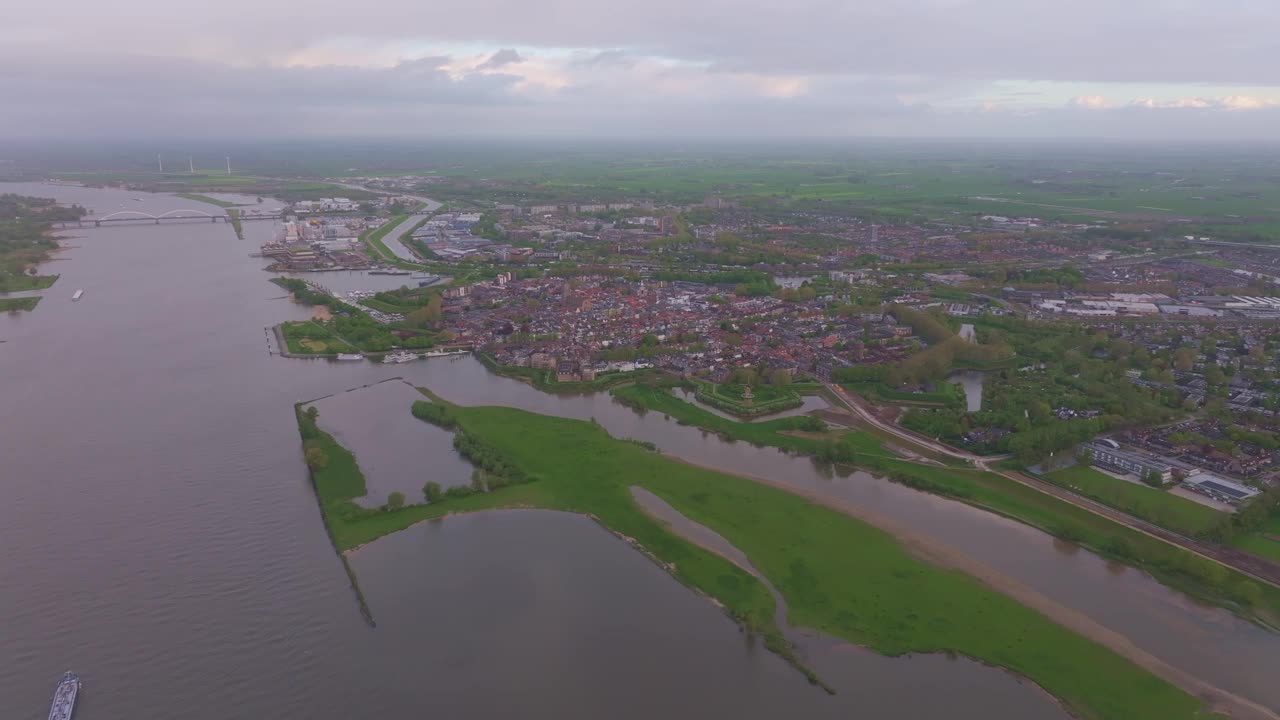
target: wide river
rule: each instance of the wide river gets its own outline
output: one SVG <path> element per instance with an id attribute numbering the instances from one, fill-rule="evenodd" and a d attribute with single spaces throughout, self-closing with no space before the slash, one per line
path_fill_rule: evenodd
<path id="1" fill-rule="evenodd" d="M 78 231 L 46 271 L 62 274 L 35 312 L 0 316 L 0 382 L 5 430 L 0 435 L 0 543 L 0 706 L 4 719 L 40 720 L 60 672 L 75 669 L 85 681 L 79 720 L 408 717 L 484 718 L 683 717 L 1064 718 L 1063 712 L 1037 689 L 998 671 L 936 655 L 887 660 L 842 644 L 825 649 L 811 662 L 839 692 L 829 697 L 744 635 L 722 613 L 586 518 L 525 510 L 448 518 L 383 538 L 351 558 L 378 625 L 366 626 L 323 528 L 301 457 L 292 404 L 322 397 L 322 420 L 360 454 L 386 454 L 368 462 L 375 493 L 402 488 L 411 499 L 427 478 L 462 482 L 465 472 L 444 442 L 377 422 L 408 411 L 409 393 L 335 393 L 398 376 L 464 404 L 503 404 L 576 418 L 596 418 L 616 435 L 652 440 L 668 453 L 732 471 L 763 475 L 848 502 L 912 527 L 1123 634 L 1153 655 L 1271 708 L 1280 708 L 1280 638 L 1022 525 L 866 476 L 830 477 L 803 459 L 716 439 L 653 414 L 639 415 L 603 396 L 555 397 L 489 374 L 470 358 L 391 365 L 286 359 L 269 354 L 265 327 L 311 313 L 287 301 L 250 253 L 278 229 L 270 222 L 246 222 L 243 242 L 224 224 L 143 225 Z M 81 203 L 102 215 L 124 208 L 151 213 L 206 205 L 174 197 L 113 190 L 10 184 L 0 190 Z M 314 279 L 347 289 L 386 287 L 404 279 L 347 274 Z M 405 453 L 422 454 L 418 477 Z"/>

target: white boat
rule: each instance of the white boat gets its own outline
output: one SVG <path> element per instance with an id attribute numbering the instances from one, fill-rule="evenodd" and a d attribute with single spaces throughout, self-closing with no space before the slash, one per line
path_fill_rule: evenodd
<path id="1" fill-rule="evenodd" d="M 392 353 L 385 356 L 383 360 L 383 364 L 410 362 L 419 359 L 419 355 L 405 351 L 402 351 L 397 353 Z"/>
<path id="2" fill-rule="evenodd" d="M 49 720 L 70 720 L 74 711 L 76 698 L 81 687 L 81 681 L 76 673 L 66 672 L 56 689 L 52 699 Z"/>
<path id="3" fill-rule="evenodd" d="M 364 359 L 363 355 L 359 353 L 339 353 L 336 357 L 337 360 L 342 361 L 359 361 Z"/>
<path id="4" fill-rule="evenodd" d="M 84 289 L 77 289 L 73 295 L 72 298 L 73 301 L 77 301 L 80 300 L 84 293 Z"/>

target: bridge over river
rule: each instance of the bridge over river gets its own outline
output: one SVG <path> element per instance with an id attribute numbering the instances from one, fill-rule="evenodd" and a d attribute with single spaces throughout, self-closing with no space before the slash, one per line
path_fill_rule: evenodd
<path id="1" fill-rule="evenodd" d="M 58 229 L 77 228 L 89 228 L 127 224 L 150 224 L 204 222 L 231 222 L 232 216 L 226 213 L 210 213 L 195 209 L 179 209 L 169 211 L 159 215 L 133 210 L 117 211 L 101 217 L 86 217 L 76 220 L 60 221 L 52 223 L 53 227 Z M 284 217 L 283 211 L 272 211 L 268 212 L 241 212 L 238 217 L 241 222 L 261 220 L 278 220 Z"/>

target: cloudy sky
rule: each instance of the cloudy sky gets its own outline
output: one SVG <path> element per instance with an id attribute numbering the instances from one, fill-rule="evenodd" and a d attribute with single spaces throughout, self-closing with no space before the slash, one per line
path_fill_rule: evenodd
<path id="1" fill-rule="evenodd" d="M 756 137 L 963 136 L 1280 139 L 1280 2 L 1274 0 L 647 0 L 372 0 L 307 3 L 278 0 L 71 0 L 56 2 L 7 3 L 0 35 L 0 138 L 183 136 L 323 137 L 328 136 Z"/>

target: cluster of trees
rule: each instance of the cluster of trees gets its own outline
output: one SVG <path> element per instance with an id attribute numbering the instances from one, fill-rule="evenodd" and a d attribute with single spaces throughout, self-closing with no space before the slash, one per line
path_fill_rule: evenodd
<path id="1" fill-rule="evenodd" d="M 446 405 L 424 401 L 415 401 L 412 406 L 411 411 L 415 417 L 451 431 L 457 427 L 457 417 L 452 408 Z"/>
<path id="2" fill-rule="evenodd" d="M 24 196 L 11 193 L 2 193 L 0 197 L 0 219 L 13 220 L 40 223 L 59 221 L 77 220 L 85 215 L 87 210 L 77 205 L 66 206 L 58 205 L 55 199 Z"/>
<path id="3" fill-rule="evenodd" d="M 314 290 L 302 280 L 294 278 L 282 277 L 276 277 L 271 281 L 288 291 L 296 297 L 299 302 L 309 305 L 320 305 L 336 309 L 343 305 L 336 298 L 328 294 Z"/>
<path id="4" fill-rule="evenodd" d="M 909 326 L 912 330 L 913 334 L 921 338 L 930 345 L 940 344 L 957 337 L 956 333 L 939 318 L 929 313 L 906 306 L 894 304 L 889 307 L 888 313 L 900 324 Z"/>
<path id="5" fill-rule="evenodd" d="M 819 448 L 816 457 L 823 462 L 831 464 L 849 464 L 854 462 L 858 456 L 852 443 L 844 439 L 828 441 Z"/>
<path id="6" fill-rule="evenodd" d="M 1059 288 L 1070 289 L 1078 287 L 1084 282 L 1084 274 L 1080 269 L 1072 266 L 1065 266 L 1058 268 L 1036 269 L 1026 270 L 1008 271 L 1006 281 L 1020 285 L 1039 286 L 1054 286 Z"/>
<path id="7" fill-rule="evenodd" d="M 456 450 L 465 458 L 488 475 L 490 487 L 494 487 L 495 477 L 504 484 L 530 482 L 536 480 L 535 476 L 528 475 L 494 447 L 464 432 L 456 432 L 453 443 Z"/>
<path id="8" fill-rule="evenodd" d="M 397 338 L 384 326 L 362 312 L 352 311 L 353 312 L 334 313 L 332 320 L 328 321 L 337 335 L 365 351 L 372 352 L 383 352 L 392 349 L 397 343 Z"/>
<path id="9" fill-rule="evenodd" d="M 886 380 L 890 370 L 890 366 L 882 364 L 872 364 L 870 365 L 855 365 L 841 368 L 837 368 L 832 371 L 832 379 L 838 383 L 853 383 L 880 382 Z"/>
<path id="10" fill-rule="evenodd" d="M 1280 485 L 1266 490 L 1235 513 L 1225 517 L 1221 523 L 1208 533 L 1210 538 L 1224 542 L 1229 541 L 1234 537 L 1255 532 L 1271 521 L 1275 517 L 1280 516 Z"/>
<path id="11" fill-rule="evenodd" d="M 1012 358 L 1012 349 L 1004 344 L 976 344 L 954 335 L 944 340 L 910 356 L 887 370 L 883 380 L 890 385 L 917 384 L 943 379 L 961 364 L 967 367 L 981 367 Z"/>
<path id="12" fill-rule="evenodd" d="M 430 480 L 422 488 L 422 497 L 429 502 L 443 502 L 452 498 L 456 500 L 461 497 L 469 497 L 484 490 L 479 481 L 479 475 L 471 474 L 471 486 L 456 486 L 446 489 L 440 487 L 440 483 Z M 489 477 L 489 491 L 505 486 L 507 482 L 500 482 L 500 478 Z"/>
<path id="13" fill-rule="evenodd" d="M 1267 450 L 1274 450 L 1280 448 L 1280 444 L 1277 440 L 1275 434 L 1269 432 L 1248 430 L 1238 425 L 1231 425 L 1225 429 L 1225 437 L 1212 439 L 1200 433 L 1192 432 L 1180 432 L 1170 434 L 1167 439 L 1171 443 L 1178 446 L 1192 446 L 1205 450 L 1212 449 L 1232 454 L 1238 454 L 1240 443 L 1249 443 Z"/>
<path id="14" fill-rule="evenodd" d="M 405 505 L 405 497 L 403 493 L 398 491 L 394 491 L 389 494 L 387 500 L 383 506 L 383 510 L 388 512 L 400 509 Z"/>
<path id="15" fill-rule="evenodd" d="M 437 326 L 443 318 L 443 300 L 441 294 L 431 294 L 426 301 L 425 305 L 408 313 L 405 317 L 404 325 L 414 328 L 429 328 Z"/>
<path id="16" fill-rule="evenodd" d="M 312 471 L 320 471 L 327 467 L 329 462 L 328 456 L 318 441 L 320 434 L 317 422 L 318 414 L 318 409 L 312 406 L 299 414 L 299 422 L 300 432 L 303 438 L 305 462 Z"/>
<path id="17" fill-rule="evenodd" d="M 733 270 L 705 273 L 671 270 L 661 270 L 653 274 L 654 279 L 668 281 L 677 281 L 715 285 L 733 285 L 735 294 L 744 297 L 768 296 L 778 289 L 769 274 L 750 270 Z"/>
<path id="18" fill-rule="evenodd" d="M 497 227 L 497 215 L 491 212 L 487 212 L 482 214 L 479 221 L 472 226 L 470 231 L 473 236 L 477 236 L 497 242 L 505 240 L 505 234 Z"/>
<path id="19" fill-rule="evenodd" d="M 777 298 L 787 302 L 800 302 L 811 301 L 816 297 L 817 293 L 815 288 L 806 283 L 799 288 L 783 288 L 773 294 Z"/>
<path id="20" fill-rule="evenodd" d="M 56 248 L 56 242 L 46 235 L 50 222 L 61 220 L 75 220 L 84 215 L 85 211 L 78 206 L 68 207 L 59 206 L 51 199 L 27 197 L 14 194 L 0 194 L 0 292 L 4 292 L 11 282 L 12 277 L 34 271 L 35 266 L 47 259 L 49 252 Z M 18 290 L 23 287 L 13 284 Z"/>
<path id="21" fill-rule="evenodd" d="M 780 368 L 770 371 L 766 363 L 762 362 L 756 366 L 745 366 L 735 368 L 730 375 L 727 385 L 736 385 L 756 388 L 765 383 L 773 387 L 778 388 L 789 386 L 792 380 L 790 371 Z"/>

